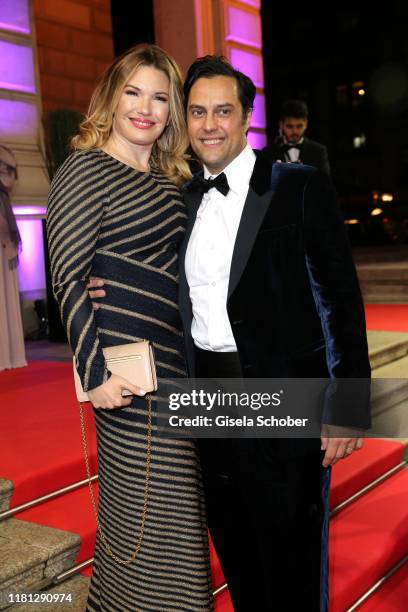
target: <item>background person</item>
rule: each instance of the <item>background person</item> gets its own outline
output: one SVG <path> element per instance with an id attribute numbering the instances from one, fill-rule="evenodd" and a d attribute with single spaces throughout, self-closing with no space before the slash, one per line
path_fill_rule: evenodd
<path id="1" fill-rule="evenodd" d="M 303 101 L 297 100 L 287 100 L 282 107 L 279 124 L 279 135 L 273 144 L 264 148 L 265 155 L 272 161 L 278 161 L 294 163 L 301 163 L 313 166 L 324 171 L 329 175 L 330 173 L 330 167 L 328 157 L 327 147 L 315 141 L 309 139 L 305 135 L 308 125 L 308 110 L 307 106 Z"/>
<path id="2" fill-rule="evenodd" d="M 27 366 L 25 351 L 17 271 L 19 249 L 21 248 L 21 239 L 10 201 L 10 195 L 17 179 L 17 164 L 13 151 L 4 145 L 0 144 L 0 370 Z"/>

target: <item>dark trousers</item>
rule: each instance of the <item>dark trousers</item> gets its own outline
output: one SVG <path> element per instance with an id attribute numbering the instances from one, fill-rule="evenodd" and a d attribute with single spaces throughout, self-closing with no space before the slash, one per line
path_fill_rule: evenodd
<path id="1" fill-rule="evenodd" d="M 208 526 L 227 581 L 235 612 L 327 612 L 327 551 L 328 483 L 329 473 L 322 468 L 322 454 L 320 450 L 320 440 L 266 439 L 200 439 L 198 443 L 202 467 L 206 497 Z M 241 378 L 241 371 L 237 353 L 217 353 L 196 349 L 196 378 Z M 322 497 L 322 487 L 326 480 L 326 492 Z"/>

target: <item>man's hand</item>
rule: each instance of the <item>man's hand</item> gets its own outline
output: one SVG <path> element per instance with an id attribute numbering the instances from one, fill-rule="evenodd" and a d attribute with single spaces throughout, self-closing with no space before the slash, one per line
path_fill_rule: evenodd
<path id="1" fill-rule="evenodd" d="M 335 428 L 329 425 L 323 425 L 322 429 L 321 444 L 321 450 L 326 451 L 323 460 L 323 467 L 327 467 L 333 465 L 339 460 L 349 456 L 356 450 L 360 450 L 363 446 L 363 438 L 359 437 L 334 437 L 335 433 L 339 433 L 343 429 L 346 433 L 348 429 L 338 427 Z"/>
<path id="2" fill-rule="evenodd" d="M 112 374 L 112 376 L 103 384 L 89 391 L 88 392 L 88 396 L 94 407 L 104 409 L 111 409 L 128 406 L 131 404 L 132 396 L 122 396 L 123 391 L 130 391 L 133 395 L 144 396 L 146 392 L 118 375 Z"/>
<path id="3" fill-rule="evenodd" d="M 96 298 L 101 298 L 106 296 L 106 292 L 102 289 L 96 289 L 104 286 L 104 280 L 93 278 L 89 280 L 87 287 L 89 293 L 89 297 L 93 300 Z M 100 304 L 96 302 L 92 302 L 92 306 L 94 310 L 100 309 Z"/>

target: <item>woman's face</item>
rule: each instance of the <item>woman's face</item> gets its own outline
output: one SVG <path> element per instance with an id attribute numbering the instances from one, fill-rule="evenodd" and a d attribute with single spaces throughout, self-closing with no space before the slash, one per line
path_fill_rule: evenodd
<path id="1" fill-rule="evenodd" d="M 131 144 L 143 146 L 152 146 L 165 129 L 169 118 L 169 80 L 165 73 L 151 66 L 142 66 L 135 70 L 126 83 L 115 112 L 113 123 L 113 135 L 123 139 Z"/>
<path id="2" fill-rule="evenodd" d="M 4 187 L 6 188 L 8 192 L 11 192 L 14 186 L 16 179 L 16 161 L 13 155 L 12 155 L 1 147 L 0 148 L 0 180 Z"/>

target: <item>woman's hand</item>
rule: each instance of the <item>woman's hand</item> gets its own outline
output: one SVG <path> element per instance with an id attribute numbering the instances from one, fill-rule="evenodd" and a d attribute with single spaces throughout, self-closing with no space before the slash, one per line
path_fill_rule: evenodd
<path id="1" fill-rule="evenodd" d="M 125 379 L 113 373 L 107 382 L 87 392 L 90 400 L 95 408 L 107 409 L 111 409 L 128 406 L 131 404 L 132 396 L 121 396 L 124 390 L 130 391 L 133 395 L 144 396 L 147 392 L 137 387 Z"/>
<path id="2" fill-rule="evenodd" d="M 92 390 L 87 392 L 90 400 L 95 408 L 108 409 L 112 409 L 131 405 L 132 397 L 128 396 L 123 397 L 123 391 L 130 391 L 133 395 L 144 396 L 146 391 L 137 387 L 125 379 L 113 373 L 108 381 Z M 105 297 L 106 294 L 104 290 L 99 288 L 104 287 L 104 280 L 93 278 L 88 283 L 87 288 L 91 299 Z M 92 302 L 93 309 L 96 310 L 100 307 L 100 303 Z"/>

